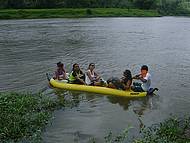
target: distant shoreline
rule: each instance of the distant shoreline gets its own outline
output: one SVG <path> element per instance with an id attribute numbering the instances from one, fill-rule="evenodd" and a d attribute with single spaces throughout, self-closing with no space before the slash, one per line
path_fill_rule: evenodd
<path id="1" fill-rule="evenodd" d="M 0 9 L 0 19 L 33 19 L 52 18 L 82 18 L 101 17 L 160 17 L 161 15 L 155 10 L 143 10 L 139 9 L 115 8 L 79 8 L 75 9 L 71 8 L 61 8 L 57 9 Z"/>

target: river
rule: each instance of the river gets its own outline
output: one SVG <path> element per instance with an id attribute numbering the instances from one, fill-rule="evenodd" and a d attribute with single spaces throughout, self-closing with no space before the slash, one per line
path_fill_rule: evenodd
<path id="1" fill-rule="evenodd" d="M 190 39 L 190 19 L 185 17 L 159 17 L 155 18 L 91 18 L 59 19 L 15 20 L 0 20 L 0 91 L 28 91 L 35 92 L 40 90 L 47 86 L 47 81 L 45 75 L 46 72 L 52 73 L 56 68 L 56 64 L 59 60 L 66 64 L 67 71 L 70 71 L 73 63 L 79 63 L 82 69 L 86 70 L 90 62 L 96 63 L 96 70 L 106 79 L 112 76 L 116 76 L 120 77 L 125 69 L 130 69 L 133 74 L 137 74 L 142 64 L 148 64 L 153 81 L 152 86 L 160 88 L 156 96 L 132 100 L 124 98 L 117 98 L 79 92 L 65 92 L 64 94 L 69 100 L 73 101 L 73 106 L 62 109 L 54 112 L 52 122 L 45 130 L 43 134 L 43 141 L 49 143 L 64 143 L 86 143 L 93 138 L 98 142 L 104 142 L 104 137 L 111 131 L 115 134 L 121 133 L 125 129 L 131 127 L 129 134 L 129 141 L 134 137 L 138 137 L 140 128 L 163 121 L 172 115 L 181 116 L 189 115 L 190 101 L 189 89 L 190 87 Z M 56 96 L 63 93 L 52 92 L 51 88 L 45 92 L 51 92 L 51 96 Z"/>

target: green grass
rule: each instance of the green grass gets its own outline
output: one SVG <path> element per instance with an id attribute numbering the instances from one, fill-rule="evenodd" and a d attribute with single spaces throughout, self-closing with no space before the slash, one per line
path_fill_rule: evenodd
<path id="1" fill-rule="evenodd" d="M 172 117 L 159 124 L 153 125 L 150 127 L 146 127 L 148 128 L 143 129 L 142 133 L 143 135 L 142 139 L 139 139 L 134 142 L 137 143 L 190 143 L 190 118 L 185 118 L 181 119 Z"/>
<path id="2" fill-rule="evenodd" d="M 170 118 L 158 124 L 155 124 L 150 127 L 144 127 L 141 132 L 140 135 L 142 136 L 138 139 L 134 139 L 130 141 L 132 143 L 190 143 L 190 117 L 186 118 L 179 119 L 179 118 L 170 117 Z M 129 142 L 128 138 L 128 134 L 129 134 L 131 128 L 133 128 L 134 127 L 129 127 L 119 134 L 114 135 L 111 131 L 107 136 L 104 137 L 105 143 L 124 143 Z M 94 138 L 92 138 L 88 141 L 91 143 L 96 143 L 96 139 Z"/>
<path id="3" fill-rule="evenodd" d="M 30 142 L 40 142 L 41 138 L 40 137 L 42 130 L 48 122 L 48 121 L 51 116 L 51 112 L 58 107 L 59 107 L 59 102 L 47 96 L 39 94 L 31 95 L 33 94 L 15 93 L 0 93 L 0 142 L 17 142 L 21 141 L 30 140 Z"/>
<path id="4" fill-rule="evenodd" d="M 81 9 L 61 8 L 63 9 L 1 9 L 0 12 L 0 19 L 27 19 L 46 18 L 73 18 L 92 17 L 151 17 L 160 16 L 160 14 L 155 10 L 149 10 L 131 9 L 111 8 L 103 8 Z"/>

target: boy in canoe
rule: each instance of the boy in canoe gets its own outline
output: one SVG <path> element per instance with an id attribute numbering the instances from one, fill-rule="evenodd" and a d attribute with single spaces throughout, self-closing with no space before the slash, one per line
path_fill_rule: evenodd
<path id="1" fill-rule="evenodd" d="M 78 64 L 76 62 L 73 66 L 72 72 L 70 73 L 69 78 L 69 83 L 74 84 L 86 84 L 85 81 L 85 75 L 81 70 Z"/>
<path id="2" fill-rule="evenodd" d="M 147 91 L 145 92 L 149 91 L 151 83 L 151 76 L 149 72 L 148 71 L 148 67 L 147 65 L 143 65 L 141 68 L 141 70 L 140 74 L 137 75 L 132 78 L 134 79 L 142 81 L 140 82 L 142 83 L 138 83 L 134 82 L 133 85 L 132 90 L 136 92 L 142 92 Z"/>
<path id="3" fill-rule="evenodd" d="M 60 62 L 58 62 L 57 65 L 57 70 L 56 70 L 54 75 L 53 78 L 59 80 L 66 80 L 66 72 L 64 68 L 64 64 Z"/>

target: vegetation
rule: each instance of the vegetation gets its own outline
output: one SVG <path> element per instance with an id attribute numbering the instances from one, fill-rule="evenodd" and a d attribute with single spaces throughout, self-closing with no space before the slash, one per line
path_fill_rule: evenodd
<path id="1" fill-rule="evenodd" d="M 4 10 L 0 10 L 0 19 L 23 18 L 34 18 L 67 17 L 80 17 L 109 16 L 148 16 L 159 15 L 155 11 L 159 12 L 160 15 L 183 15 L 190 16 L 190 0 L 0 0 L 0 9 L 6 9 Z M 153 13 L 145 11 L 141 11 L 136 9 L 152 10 Z M 24 9 L 22 10 L 5 10 L 7 9 Z M 39 10 L 33 10 L 37 8 Z M 30 9 L 32 10 L 25 10 Z"/>
<path id="2" fill-rule="evenodd" d="M 0 0 L 0 4 L 1 8 L 58 8 L 62 7 L 69 8 L 121 8 L 134 7 L 138 8 L 149 9 L 154 7 L 156 3 L 156 0 L 15 0 Z"/>
<path id="3" fill-rule="evenodd" d="M 78 104 L 79 99 L 73 100 L 74 102 L 65 101 L 63 96 L 61 96 L 62 94 L 57 98 L 51 98 L 47 95 L 37 94 L 34 95 L 29 93 L 0 93 L 0 142 L 42 142 L 41 137 L 41 133 L 46 124 L 47 124 L 53 110 L 57 109 L 62 106 L 72 107 Z M 190 142 L 190 117 L 181 119 L 172 117 L 167 120 L 161 123 L 153 125 L 150 127 L 146 127 L 142 130 L 140 138 L 132 141 L 135 143 L 169 143 L 167 142 L 174 143 L 185 143 Z M 118 135 L 114 135 L 111 131 L 105 138 L 105 143 L 122 143 L 128 141 L 128 133 L 130 132 L 131 126 Z M 89 141 L 95 143 L 96 141 L 94 138 Z"/>
<path id="4" fill-rule="evenodd" d="M 151 127 L 147 127 L 143 129 L 142 130 L 141 135 L 143 136 L 139 139 L 135 139 L 132 141 L 130 141 L 130 142 L 135 143 L 189 143 L 190 141 L 190 117 L 188 118 L 183 119 L 175 118 L 172 117 L 159 124 L 152 125 Z M 111 131 L 104 139 L 106 140 L 103 142 L 108 143 L 122 143 L 129 142 L 128 135 L 130 127 L 119 134 L 118 135 L 114 135 Z M 94 138 L 89 141 L 92 143 L 96 143 L 96 141 Z"/>
<path id="5" fill-rule="evenodd" d="M 165 15 L 176 15 L 181 16 L 179 15 L 189 16 L 190 14 L 190 0 L 160 0 L 157 4 L 157 8 L 160 14 Z"/>
<path id="6" fill-rule="evenodd" d="M 44 126 L 48 123 L 48 120 L 51 116 L 51 111 L 55 110 L 60 105 L 58 101 L 47 96 L 41 94 L 37 94 L 33 95 L 29 93 L 26 94 L 22 93 L 0 93 L 0 142 L 17 142 L 21 141 L 24 142 L 28 140 L 30 140 L 30 142 L 40 142 L 40 135 Z"/>
<path id="7" fill-rule="evenodd" d="M 149 17 L 152 16 L 161 16 L 154 10 L 148 10 L 132 9 L 128 10 L 128 9 L 107 8 L 107 9 L 100 8 L 86 9 L 70 9 L 66 8 L 68 9 L 10 9 L 0 10 L 0 19 L 18 19 L 29 18 L 27 19 L 34 18 L 63 18 L 82 17 L 113 17 L 118 16 L 122 17 L 131 16 L 140 16 L 138 17 L 145 16 Z"/>
<path id="8" fill-rule="evenodd" d="M 161 123 L 156 125 L 152 125 L 152 126 L 143 130 L 143 135 L 142 139 L 136 140 L 135 143 L 185 143 L 190 142 L 190 118 L 181 119 L 175 118 L 171 118 Z"/>

